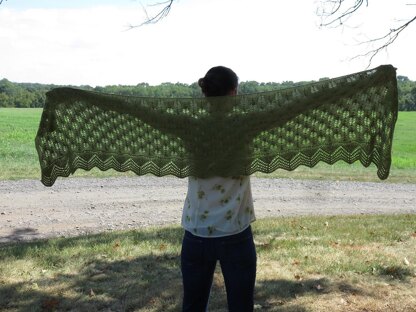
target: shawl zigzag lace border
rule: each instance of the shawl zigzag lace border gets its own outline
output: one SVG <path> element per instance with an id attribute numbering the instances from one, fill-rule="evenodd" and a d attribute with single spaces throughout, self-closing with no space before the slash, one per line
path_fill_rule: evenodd
<path id="1" fill-rule="evenodd" d="M 391 150 L 394 128 L 397 117 L 397 86 L 395 69 L 388 64 L 374 69 L 307 85 L 276 91 L 230 97 L 191 99 L 129 97 L 65 88 L 55 89 L 48 93 L 37 136 L 35 140 L 42 172 L 41 182 L 50 187 L 59 176 L 67 177 L 79 168 L 89 170 L 96 167 L 102 170 L 132 171 L 139 175 L 152 174 L 157 176 L 172 175 L 178 177 L 196 176 L 200 177 L 248 175 L 257 172 L 270 173 L 278 169 L 293 170 L 300 166 L 314 167 L 320 161 L 330 164 L 342 160 L 350 164 L 359 160 L 365 168 L 373 163 L 377 166 L 379 179 L 387 179 L 391 163 Z"/>

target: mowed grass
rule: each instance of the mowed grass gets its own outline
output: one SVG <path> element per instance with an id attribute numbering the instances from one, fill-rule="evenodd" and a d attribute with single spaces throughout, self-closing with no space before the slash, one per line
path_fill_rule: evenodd
<path id="1" fill-rule="evenodd" d="M 39 123 L 42 110 L 37 109 L 0 108 L 0 179 L 7 179 L 40 178 L 40 172 L 37 154 L 35 149 L 34 140 Z M 393 158 L 391 173 L 388 182 L 403 182 L 416 183 L 416 112 L 400 112 L 394 135 Z M 351 165 L 341 162 L 332 166 L 322 163 L 313 168 L 300 167 L 294 171 L 290 172 L 279 170 L 267 175 L 259 173 L 255 175 L 262 177 L 277 177 L 311 179 L 378 181 L 375 167 L 365 168 L 358 163 Z M 119 173 L 112 170 L 104 172 L 95 169 L 89 172 L 78 170 L 74 176 L 89 176 L 93 177 L 131 175 L 131 173 Z"/>
<path id="2" fill-rule="evenodd" d="M 41 109 L 27 109 L 5 108 L 0 108 L 0 179 L 14 179 L 39 177 L 39 164 L 34 143 L 34 138 L 36 134 L 40 119 L 41 113 Z"/>
<path id="3" fill-rule="evenodd" d="M 391 216 L 344 216 L 281 218 L 255 221 L 253 228 L 258 256 L 257 280 L 255 291 L 256 311 L 310 312 L 367 311 L 411 312 L 416 310 L 416 215 L 395 215 Z M 182 294 L 180 267 L 180 247 L 183 230 L 176 226 L 140 229 L 126 232 L 115 232 L 70 238 L 59 238 L 34 242 L 22 242 L 0 246 L 0 311 L 180 311 Z M 222 276 L 217 266 L 210 302 L 210 311 L 226 311 L 226 299 Z"/>

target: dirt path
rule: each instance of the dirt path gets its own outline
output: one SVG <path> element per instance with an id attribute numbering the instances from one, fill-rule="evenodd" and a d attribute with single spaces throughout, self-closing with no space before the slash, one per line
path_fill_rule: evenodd
<path id="1" fill-rule="evenodd" d="M 118 229 L 138 228 L 150 225 L 169 224 L 180 224 L 181 210 L 186 193 L 187 179 L 145 177 L 96 179 L 83 179 L 79 178 L 59 179 L 52 188 L 45 187 L 38 181 L 33 180 L 11 181 L 0 181 L 0 242 L 6 242 L 56 236 L 69 236 Z M 309 181 L 282 179 L 268 179 L 252 178 L 252 187 L 257 218 L 264 218 L 270 216 L 287 216 L 317 214 L 333 215 L 338 214 L 367 214 L 416 213 L 416 184 L 363 183 L 358 182 Z"/>

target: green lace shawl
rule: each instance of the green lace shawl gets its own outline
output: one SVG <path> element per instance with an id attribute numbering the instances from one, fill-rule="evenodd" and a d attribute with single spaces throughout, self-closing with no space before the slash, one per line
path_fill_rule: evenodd
<path id="1" fill-rule="evenodd" d="M 38 132 L 35 140 L 41 167 L 41 180 L 44 185 L 51 186 L 59 176 L 68 176 L 80 168 L 87 170 L 97 167 L 102 170 L 132 171 L 139 175 L 151 173 L 157 176 L 172 175 L 178 177 L 194 176 L 199 177 L 249 175 L 257 171 L 271 173 L 277 169 L 292 170 L 301 165 L 313 167 L 320 161 L 330 164 L 342 160 L 350 164 L 358 160 L 365 166 L 375 163 L 379 179 L 386 179 L 389 174 L 393 133 L 398 108 L 397 87 L 395 68 L 388 64 L 377 68 L 333 79 L 276 91 L 234 96 L 202 98 L 157 98 L 125 96 L 93 92 L 69 88 L 58 88 L 48 92 Z"/>

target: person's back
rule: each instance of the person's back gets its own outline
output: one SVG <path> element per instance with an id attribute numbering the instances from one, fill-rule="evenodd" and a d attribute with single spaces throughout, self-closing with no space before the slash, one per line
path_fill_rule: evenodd
<path id="1" fill-rule="evenodd" d="M 206 311 L 216 263 L 220 262 L 226 288 L 229 311 L 252 311 L 254 304 L 253 300 L 256 269 L 256 253 L 250 223 L 255 220 L 252 196 L 249 176 L 238 176 L 234 177 L 212 177 L 208 178 L 188 177 L 188 191 L 183 208 L 182 225 L 185 230 L 182 247 L 181 258 L 181 266 L 184 290 L 183 311 Z M 197 82 L 205 96 L 209 97 L 216 96 L 237 95 L 238 77 L 232 70 L 221 66 L 210 69 L 205 76 Z"/>

